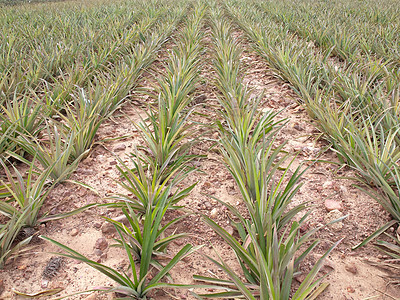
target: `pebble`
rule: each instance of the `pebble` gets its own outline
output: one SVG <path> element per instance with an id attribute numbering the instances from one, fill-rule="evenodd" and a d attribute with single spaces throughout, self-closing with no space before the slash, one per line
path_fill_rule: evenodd
<path id="1" fill-rule="evenodd" d="M 342 208 L 341 203 L 338 202 L 334 200 L 328 199 L 326 199 L 324 204 L 327 211 L 329 212 L 335 210 L 339 210 L 339 212 Z"/>
<path id="2" fill-rule="evenodd" d="M 96 250 L 95 248 L 94 253 L 96 256 L 101 256 L 103 253 L 101 250 L 97 249 Z"/>
<path id="3" fill-rule="evenodd" d="M 116 146 L 115 145 L 114 150 L 115 152 L 122 151 L 124 151 L 126 149 L 126 145 L 124 144 L 120 144 Z"/>
<path id="4" fill-rule="evenodd" d="M 308 147 L 304 147 L 302 148 L 303 152 L 307 154 L 308 155 L 315 155 L 319 153 L 320 149 L 321 148 L 317 148 L 309 146 Z"/>
<path id="5" fill-rule="evenodd" d="M 113 160 L 115 161 L 111 161 L 110 164 L 111 166 L 116 165 L 117 165 L 117 161 Z"/>
<path id="6" fill-rule="evenodd" d="M 100 229 L 102 225 L 100 222 L 95 222 L 93 225 L 96 229 Z"/>
<path id="7" fill-rule="evenodd" d="M 74 237 L 75 236 L 80 232 L 75 228 L 73 228 L 70 233 L 70 235 Z"/>
<path id="8" fill-rule="evenodd" d="M 355 289 L 353 287 L 349 286 L 348 288 L 347 286 L 347 291 L 350 293 L 354 293 L 355 291 Z"/>
<path id="9" fill-rule="evenodd" d="M 328 189 L 333 187 L 333 182 L 331 181 L 327 181 L 323 184 L 323 188 Z"/>
<path id="10" fill-rule="evenodd" d="M 308 223 L 307 222 L 303 222 L 305 223 L 302 223 L 299 229 L 300 233 L 304 233 L 308 231 L 310 227 Z"/>
<path id="11" fill-rule="evenodd" d="M 218 209 L 216 208 L 214 208 L 211 210 L 210 217 L 215 218 L 218 214 Z"/>
<path id="12" fill-rule="evenodd" d="M 196 167 L 198 168 L 201 167 L 202 163 L 199 161 L 193 161 L 192 164 Z"/>
<path id="13" fill-rule="evenodd" d="M 203 184 L 203 188 L 205 189 L 209 189 L 211 187 L 211 183 L 210 182 L 206 182 Z"/>
<path id="14" fill-rule="evenodd" d="M 216 189 L 212 188 L 210 188 L 208 192 L 209 195 L 213 195 L 216 194 Z"/>
<path id="15" fill-rule="evenodd" d="M 204 204 L 205 208 L 208 210 L 212 208 L 212 206 L 210 202 L 208 201 L 207 200 Z"/>
<path id="16" fill-rule="evenodd" d="M 303 127 L 302 127 L 297 123 L 295 123 L 293 127 L 295 129 L 299 131 L 303 131 L 304 130 Z"/>
<path id="17" fill-rule="evenodd" d="M 302 283 L 306 277 L 308 275 L 304 273 L 302 273 L 300 274 L 296 276 L 295 275 L 295 280 L 299 282 L 300 283 Z"/>
<path id="18" fill-rule="evenodd" d="M 105 238 L 101 237 L 103 238 L 99 238 L 96 242 L 94 248 L 97 249 L 104 250 L 108 247 L 108 243 Z"/>
<path id="19" fill-rule="evenodd" d="M 97 295 L 94 293 L 90 295 L 87 297 L 83 299 L 85 300 L 96 300 L 97 299 Z"/>
<path id="20" fill-rule="evenodd" d="M 343 217 L 343 213 L 336 209 L 331 211 L 325 216 L 325 223 L 329 223 L 339 218 Z M 329 225 L 329 227 L 334 230 L 340 230 L 343 228 L 343 224 L 342 221 Z"/>
<path id="21" fill-rule="evenodd" d="M 345 270 L 353 274 L 357 274 L 357 270 L 358 272 L 356 265 L 354 263 L 350 263 L 350 264 L 345 265 Z"/>
<path id="22" fill-rule="evenodd" d="M 336 266 L 334 262 L 329 258 L 325 258 L 322 262 L 322 267 L 325 268 L 329 268 L 333 270 L 334 270 Z M 317 260 L 321 259 L 323 255 L 315 254 L 314 256 L 316 260 Z"/>
<path id="23" fill-rule="evenodd" d="M 109 222 L 105 222 L 101 227 L 101 229 L 102 233 L 106 236 L 111 236 L 115 234 L 116 232 L 114 225 L 113 225 L 110 223 Z"/>
<path id="24" fill-rule="evenodd" d="M 177 239 L 176 238 L 175 243 L 177 246 L 182 246 L 184 244 L 184 240 L 182 239 Z"/>
<path id="25" fill-rule="evenodd" d="M 85 168 L 80 168 L 76 171 L 79 173 L 83 175 L 93 175 L 95 173 L 94 170 L 89 169 Z"/>
<path id="26" fill-rule="evenodd" d="M 226 227 L 226 231 L 227 231 L 229 235 L 233 235 L 234 231 L 234 228 L 230 226 L 228 226 Z"/>

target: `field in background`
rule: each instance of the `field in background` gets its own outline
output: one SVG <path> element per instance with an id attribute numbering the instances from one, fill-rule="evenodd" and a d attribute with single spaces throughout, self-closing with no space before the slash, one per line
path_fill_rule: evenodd
<path id="1" fill-rule="evenodd" d="M 107 293 L 94 293 L 87 299 L 105 299 L 124 295 L 133 299 L 189 299 L 214 297 L 242 299 L 371 299 L 397 299 L 399 293 L 400 226 L 400 4 L 399 0 L 363 1 L 288 1 L 231 0 L 225 1 L 75 1 L 36 3 L 0 1 L 0 299 L 18 299 L 18 294 L 67 295 L 97 288 Z M 88 295 L 67 296 L 78 300 Z M 49 252 L 60 252 L 60 259 Z"/>

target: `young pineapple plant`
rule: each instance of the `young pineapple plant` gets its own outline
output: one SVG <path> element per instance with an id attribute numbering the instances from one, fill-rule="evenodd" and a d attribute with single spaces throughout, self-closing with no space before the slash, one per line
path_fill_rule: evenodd
<path id="1" fill-rule="evenodd" d="M 147 210 L 149 205 L 156 205 L 159 199 L 150 194 L 156 191 L 155 194 L 162 193 L 166 186 L 176 187 L 188 175 L 194 170 L 186 165 L 183 159 L 180 165 L 174 169 L 169 168 L 169 159 L 161 166 L 157 165 L 153 160 L 153 156 L 149 156 L 142 152 L 136 150 L 135 154 L 128 158 L 130 164 L 126 163 L 119 159 L 120 166 L 117 166 L 118 171 L 120 172 L 122 181 L 117 183 L 129 194 L 136 196 L 133 198 L 125 194 L 121 194 L 111 197 L 116 203 L 109 204 L 112 206 L 118 206 L 122 203 L 123 207 L 127 202 L 138 214 L 144 214 Z M 196 185 L 196 183 L 184 189 L 174 192 L 169 195 L 170 202 L 168 208 L 175 209 L 180 207 L 176 205 L 182 199 L 187 197 Z M 153 199 L 150 203 L 148 199 Z"/>
<path id="2" fill-rule="evenodd" d="M 146 299 L 151 291 L 164 287 L 180 287 L 164 280 L 171 280 L 169 272 L 178 262 L 200 248 L 187 244 L 181 248 L 167 263 L 163 264 L 166 249 L 171 241 L 187 236 L 185 233 L 177 234 L 167 234 L 169 227 L 178 222 L 182 217 L 175 218 L 167 223 L 163 223 L 164 216 L 168 209 L 176 202 L 177 198 L 182 199 L 189 195 L 190 190 L 179 191 L 173 192 L 174 184 L 165 183 L 161 186 L 157 183 L 160 177 L 152 173 L 145 175 L 140 171 L 141 177 L 135 178 L 137 184 L 129 187 L 129 191 L 133 192 L 135 198 L 128 199 L 126 195 L 124 204 L 110 204 L 106 206 L 117 206 L 121 208 L 123 213 L 128 221 L 129 225 L 109 219 L 105 219 L 114 225 L 119 237 L 115 246 L 124 249 L 129 260 L 129 272 L 121 272 L 87 258 L 69 247 L 47 237 L 41 237 L 60 247 L 65 253 L 58 254 L 81 261 L 101 272 L 117 283 L 116 287 L 98 287 L 92 290 L 121 294 L 130 299 Z M 139 171 L 145 168 L 142 162 L 139 158 L 136 163 Z M 163 260 L 157 259 L 163 255 Z"/>
<path id="3" fill-rule="evenodd" d="M 24 227 L 33 228 L 39 223 L 39 212 L 48 194 L 54 186 L 49 180 L 51 169 L 46 170 L 38 177 L 34 180 L 34 163 L 30 166 L 26 179 L 24 179 L 21 173 L 13 166 L 13 171 L 17 179 L 15 179 L 10 170 L 1 159 L 0 163 L 6 174 L 7 181 L 0 180 L 1 187 L 0 200 L 0 213 L 7 218 L 6 224 L 0 226 L 0 243 L 1 249 L 0 266 L 4 266 L 6 259 L 24 245 L 30 242 L 31 237 L 28 237 L 16 243 L 16 239 Z"/>

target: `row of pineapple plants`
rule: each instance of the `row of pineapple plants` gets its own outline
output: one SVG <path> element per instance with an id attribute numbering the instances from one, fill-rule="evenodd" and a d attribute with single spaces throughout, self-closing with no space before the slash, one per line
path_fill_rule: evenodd
<path id="1" fill-rule="evenodd" d="M 197 156 L 190 154 L 191 146 L 198 140 L 193 130 L 194 122 L 190 119 L 195 107 L 191 104 L 198 80 L 202 50 L 202 35 L 203 18 L 206 7 L 195 2 L 185 22 L 180 27 L 174 40 L 176 45 L 169 53 L 165 68 L 165 75 L 158 79 L 155 88 L 147 93 L 155 97 L 153 102 L 148 104 L 146 115 L 136 126 L 144 142 L 129 155 L 127 163 L 118 158 L 119 164 L 117 168 L 121 177 L 120 186 L 128 193 L 111 196 L 112 202 L 103 206 L 121 209 L 128 223 L 119 222 L 109 218 L 105 219 L 114 225 L 118 235 L 115 246 L 124 249 L 129 261 L 129 270 L 119 271 L 91 260 L 70 248 L 47 237 L 42 238 L 57 245 L 66 252 L 59 255 L 79 260 L 101 272 L 116 282 L 116 287 L 99 287 L 94 290 L 108 293 L 112 293 L 132 299 L 146 299 L 152 290 L 168 287 L 180 287 L 179 283 L 174 285 L 169 271 L 181 260 L 201 247 L 186 244 L 166 262 L 168 246 L 174 240 L 187 237 L 188 233 L 170 233 L 170 228 L 187 215 L 185 215 L 165 221 L 166 211 L 179 209 L 178 202 L 188 196 L 196 184 L 182 189 L 179 185 L 186 176 L 195 170 L 189 162 Z"/>
<path id="2" fill-rule="evenodd" d="M 350 2 L 343 0 L 338 0 L 336 1 L 332 1 L 332 3 L 324 3 L 329 5 L 329 8 L 337 6 L 341 9 L 343 16 L 354 17 L 352 16 L 359 18 L 365 22 L 372 24 L 378 24 L 383 25 L 393 23 L 400 23 L 400 8 L 396 4 L 398 0 L 384 0 L 372 1 L 372 0 L 360 2 Z"/>
<path id="3" fill-rule="evenodd" d="M 66 121 L 72 131 L 82 131 L 82 127 L 87 126 L 81 118 L 88 118 L 95 114 L 101 113 L 102 117 L 106 117 L 119 107 L 124 100 L 131 95 L 133 89 L 137 86 L 140 76 L 149 65 L 155 57 L 151 54 L 163 43 L 166 36 L 164 32 L 171 31 L 179 15 L 183 14 L 182 10 L 175 14 L 168 14 L 165 19 L 165 23 L 154 27 L 154 32 L 147 30 L 144 36 L 139 30 L 133 30 L 135 36 L 140 34 L 141 38 L 131 45 L 128 52 L 114 57 L 115 63 L 109 62 L 107 69 L 92 74 L 83 69 L 77 64 L 72 66 L 76 73 L 84 77 L 85 81 L 75 80 L 74 76 L 70 73 L 56 81 L 46 82 L 43 88 L 38 87 L 34 90 L 20 93 L 15 87 L 11 88 L 12 92 L 11 100 L 3 92 L 0 110 L 0 130 L 3 135 L 17 137 L 19 132 L 37 137 L 43 122 L 43 117 L 48 117 L 60 120 L 65 116 L 73 122 Z M 0 156 L 7 150 L 15 150 L 15 144 L 5 137 L 0 143 Z M 72 116 L 70 107 L 76 107 L 77 111 L 81 110 L 80 115 L 76 117 Z M 23 79 L 15 79 L 16 85 L 24 83 Z M 77 157 L 84 151 L 80 150 L 74 155 Z M 146 19 L 142 24 L 150 23 Z M 1 78 L 10 78 L 8 75 Z M 97 123 L 96 118 L 91 118 Z M 154 7 L 153 12 L 158 9 Z"/>
<path id="4" fill-rule="evenodd" d="M 232 1 L 226 6 L 252 41 L 256 50 L 283 79 L 289 82 L 311 117 L 317 121 L 318 127 L 324 134 L 325 139 L 330 142 L 342 163 L 346 164 L 357 171 L 356 183 L 357 187 L 374 198 L 392 215 L 393 219 L 375 233 L 372 238 L 400 221 L 400 182 L 399 149 L 400 141 L 399 136 L 400 80 L 377 80 L 376 65 L 359 66 L 353 65 L 346 69 L 338 68 L 327 59 L 329 53 L 310 47 L 307 42 L 289 33 L 286 27 L 263 17 L 254 1 L 246 2 Z M 395 245 L 384 242 L 379 243 L 395 252 L 387 251 L 396 259 L 400 252 Z M 365 76 L 365 69 L 369 69 L 369 76 Z M 394 243 L 398 242 L 398 237 L 393 236 Z M 371 239 L 367 240 L 357 246 L 363 245 Z"/>
<path id="5" fill-rule="evenodd" d="M 166 41 L 168 37 L 178 22 L 183 17 L 184 9 L 178 9 L 169 11 L 169 18 L 153 32 L 144 33 L 143 41 L 137 44 L 131 55 L 125 58 L 126 63 L 118 72 L 123 74 L 125 68 L 128 75 L 122 85 L 120 82 L 116 94 L 111 90 L 104 90 L 102 95 L 97 95 L 87 92 L 82 88 L 78 88 L 79 94 L 73 98 L 73 102 L 67 102 L 58 110 L 52 110 L 50 115 L 43 104 L 28 97 L 16 98 L 2 106 L 1 122 L 2 134 L 0 138 L 1 152 L 1 166 L 5 171 L 6 177 L 0 180 L 0 212 L 6 219 L 5 224 L 0 224 L 0 266 L 3 267 L 7 259 L 32 239 L 32 234 L 21 241 L 19 237 L 26 228 L 34 228 L 39 224 L 50 220 L 68 216 L 72 213 L 56 216 L 47 216 L 42 214 L 41 208 L 51 190 L 58 184 L 67 180 L 77 167 L 79 162 L 86 156 L 96 141 L 96 133 L 103 122 L 117 109 L 121 106 L 128 95 L 132 93 L 140 81 L 143 73 L 156 57 L 157 51 Z M 21 161 L 29 166 L 27 174 L 20 173 L 17 161 Z M 94 205 L 90 204 L 73 212 L 77 213 Z"/>
<path id="6" fill-rule="evenodd" d="M 99 1 L 84 5 L 84 9 L 78 11 L 68 4 L 47 7 L 43 5 L 36 9 L 25 9 L 11 8 L 1 10 L 0 23 L 2 29 L 0 71 L 2 79 L 0 89 L 5 97 L 12 97 L 15 91 L 22 93 L 31 89 L 36 90 L 40 87 L 66 85 L 57 82 L 68 81 L 71 86 L 78 85 L 82 87 L 105 71 L 109 70 L 122 57 L 130 54 L 136 43 L 143 37 L 143 33 L 150 31 L 169 7 L 156 1 L 145 4 L 138 1 L 125 2 L 123 6 L 116 4 L 112 5 Z M 34 19 L 36 22 L 26 22 L 27 19 Z"/>
<path id="7" fill-rule="evenodd" d="M 219 260 L 207 257 L 226 273 L 227 279 L 195 275 L 195 279 L 206 284 L 210 288 L 217 289 L 219 292 L 197 295 L 203 298 L 284 299 L 310 299 L 320 294 L 329 284 L 322 283 L 323 278 L 317 276 L 323 260 L 337 244 L 329 249 L 308 273 L 305 280 L 297 287 L 292 286 L 294 277 L 299 274 L 300 263 L 320 243 L 311 236 L 320 228 L 313 229 L 301 235 L 299 229 L 310 213 L 305 213 L 302 218 L 298 215 L 306 209 L 305 203 L 291 208 L 290 203 L 301 186 L 300 179 L 307 168 L 301 165 L 291 173 L 289 171 L 295 158 L 283 151 L 284 144 L 278 144 L 275 137 L 287 120 L 276 120 L 278 113 L 273 111 L 261 112 L 259 107 L 262 96 L 251 97 L 251 91 L 243 81 L 244 75 L 244 67 L 241 61 L 241 46 L 239 41 L 233 37 L 233 26 L 223 12 L 217 7 L 212 7 L 211 21 L 212 33 L 212 40 L 215 51 L 213 66 L 216 73 L 216 85 L 219 91 L 219 103 L 222 108 L 220 115 L 221 119 L 216 124 L 220 137 L 218 144 L 225 166 L 233 177 L 240 191 L 246 210 L 246 215 L 241 214 L 238 208 L 217 199 L 232 214 L 234 227 L 238 233 L 239 239 L 232 235 L 210 218 L 204 216 L 205 221 L 232 249 L 243 272 L 237 273 L 223 259 Z"/>
<path id="8" fill-rule="evenodd" d="M 352 77 L 355 72 L 359 78 L 361 76 L 367 78 L 366 83 L 370 85 L 379 85 L 384 81 L 388 86 L 389 91 L 394 86 L 398 86 L 400 79 L 399 67 L 400 65 L 400 55 L 398 26 L 393 30 L 386 28 L 380 28 L 375 32 L 370 32 L 361 34 L 353 29 L 360 27 L 356 18 L 347 19 L 340 17 L 340 13 L 335 13 L 330 9 L 328 14 L 320 13 L 329 10 L 325 5 L 313 5 L 307 2 L 303 3 L 306 7 L 301 6 L 297 9 L 287 5 L 275 5 L 270 2 L 256 4 L 269 18 L 277 20 L 289 30 L 315 45 L 335 60 L 332 64 L 333 65 L 348 76 Z M 373 25 L 361 23 L 369 29 Z M 387 52 L 378 50 L 385 47 Z M 339 74 L 339 81 L 343 80 Z M 333 74 L 329 77 L 334 78 L 335 74 Z M 387 88 L 383 84 L 383 89 Z"/>
<path id="9" fill-rule="evenodd" d="M 392 68 L 400 66 L 399 23 L 391 23 L 383 25 L 372 24 L 354 15 L 350 15 L 338 5 L 333 6 L 326 3 L 303 1 L 299 1 L 298 5 L 294 6 L 289 2 L 282 1 L 278 3 L 270 1 L 260 3 L 261 8 L 266 14 L 266 16 L 284 23 L 293 31 L 309 41 L 313 41 L 316 45 L 327 49 L 332 48 L 332 52 L 341 59 L 353 62 L 364 63 L 365 58 L 359 56 L 363 55 L 371 60 L 375 60 Z"/>

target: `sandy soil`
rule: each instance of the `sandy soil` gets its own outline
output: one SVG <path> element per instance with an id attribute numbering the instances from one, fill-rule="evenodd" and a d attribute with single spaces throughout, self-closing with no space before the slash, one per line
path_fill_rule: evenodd
<path id="1" fill-rule="evenodd" d="M 328 163 L 313 163 L 303 177 L 303 185 L 293 203 L 308 202 L 313 211 L 307 225 L 311 228 L 329 222 L 333 217 L 347 215 L 346 219 L 338 224 L 323 229 L 316 234 L 321 241 L 316 250 L 302 267 L 305 271 L 336 241 L 343 239 L 326 261 L 322 271 L 330 285 L 318 299 L 363 299 L 374 296 L 378 299 L 393 299 L 400 295 L 400 290 L 387 285 L 382 271 L 367 264 L 366 259 L 376 261 L 383 256 L 370 245 L 356 251 L 351 251 L 351 247 L 364 239 L 391 218 L 375 201 L 352 186 L 353 182 L 338 178 L 354 176 L 353 171 Z M 203 140 L 193 149 L 193 153 L 207 156 L 194 162 L 199 171 L 189 175 L 181 185 L 186 186 L 198 182 L 190 196 L 180 203 L 193 213 L 173 228 L 177 232 L 189 232 L 191 237 L 176 242 L 167 252 L 175 253 L 187 242 L 197 245 L 205 245 L 199 251 L 179 263 L 171 273 L 176 283 L 191 284 L 193 274 L 224 276 L 222 271 L 205 259 L 204 254 L 217 257 L 215 250 L 235 268 L 239 270 L 236 260 L 228 246 L 209 228 L 202 222 L 200 214 L 206 214 L 229 230 L 234 230 L 229 224 L 227 211 L 214 200 L 203 194 L 208 194 L 235 205 L 242 207 L 240 195 L 232 177 L 223 165 L 221 156 L 210 149 L 219 135 L 205 126 L 198 125 L 198 132 Z M 119 176 L 116 155 L 124 160 L 142 140 L 133 123 L 139 121 L 149 97 L 138 92 L 114 117 L 103 124 L 98 135 L 98 141 L 111 137 L 127 137 L 117 140 L 97 144 L 87 158 L 81 162 L 72 178 L 92 186 L 98 191 L 98 195 L 81 187 L 67 183 L 59 185 L 51 194 L 44 209 L 56 213 L 65 212 L 89 203 L 99 203 L 112 202 L 106 197 L 124 192 L 118 185 Z M 253 52 L 245 41 L 242 60 L 246 70 L 245 81 L 253 90 L 255 95 L 265 92 L 260 110 L 282 110 L 278 118 L 287 118 L 288 122 L 279 134 L 278 142 L 287 141 L 286 150 L 298 154 L 292 168 L 304 161 L 318 158 L 325 161 L 338 161 L 336 156 L 319 137 L 319 132 L 302 107 L 296 102 L 296 98 L 289 86 L 277 78 L 269 69 L 265 62 Z M 114 235 L 101 216 L 115 217 L 119 215 L 118 210 L 97 208 L 60 221 L 50 222 L 38 228 L 40 234 L 45 235 L 65 244 L 90 258 L 112 267 L 126 270 L 128 262 L 122 250 L 110 247 Z M 42 274 L 48 261 L 58 249 L 49 243 L 39 240 L 27 254 L 9 262 L 4 270 L 0 270 L 0 276 L 5 289 L 0 295 L 0 299 L 18 299 L 11 289 L 31 293 L 38 292 L 46 286 Z M 61 296 L 103 285 L 110 286 L 113 282 L 95 270 L 74 260 L 64 259 L 59 272 L 48 284 L 47 288 L 63 287 Z M 208 49 L 202 69 L 200 83 L 195 95 L 199 114 L 193 116 L 193 120 L 211 126 L 218 115 L 215 110 L 218 106 L 216 99 L 218 93 L 213 84 L 215 76 L 210 65 L 211 49 L 210 40 L 207 36 L 204 41 Z M 152 87 L 156 77 L 162 75 L 162 63 L 167 58 L 166 50 L 174 45 L 171 41 L 163 50 L 152 71 L 147 73 L 143 87 Z M 155 299 L 194 299 L 188 290 L 165 290 L 151 295 Z M 69 299 L 112 299 L 111 295 L 85 295 L 67 297 Z M 325 201 L 329 199 L 340 205 L 339 213 L 328 213 Z M 105 250 L 96 249 L 96 241 L 105 237 Z M 300 276 L 296 280 L 300 282 L 305 277 Z M 184 212 L 174 212 L 174 217 Z"/>

